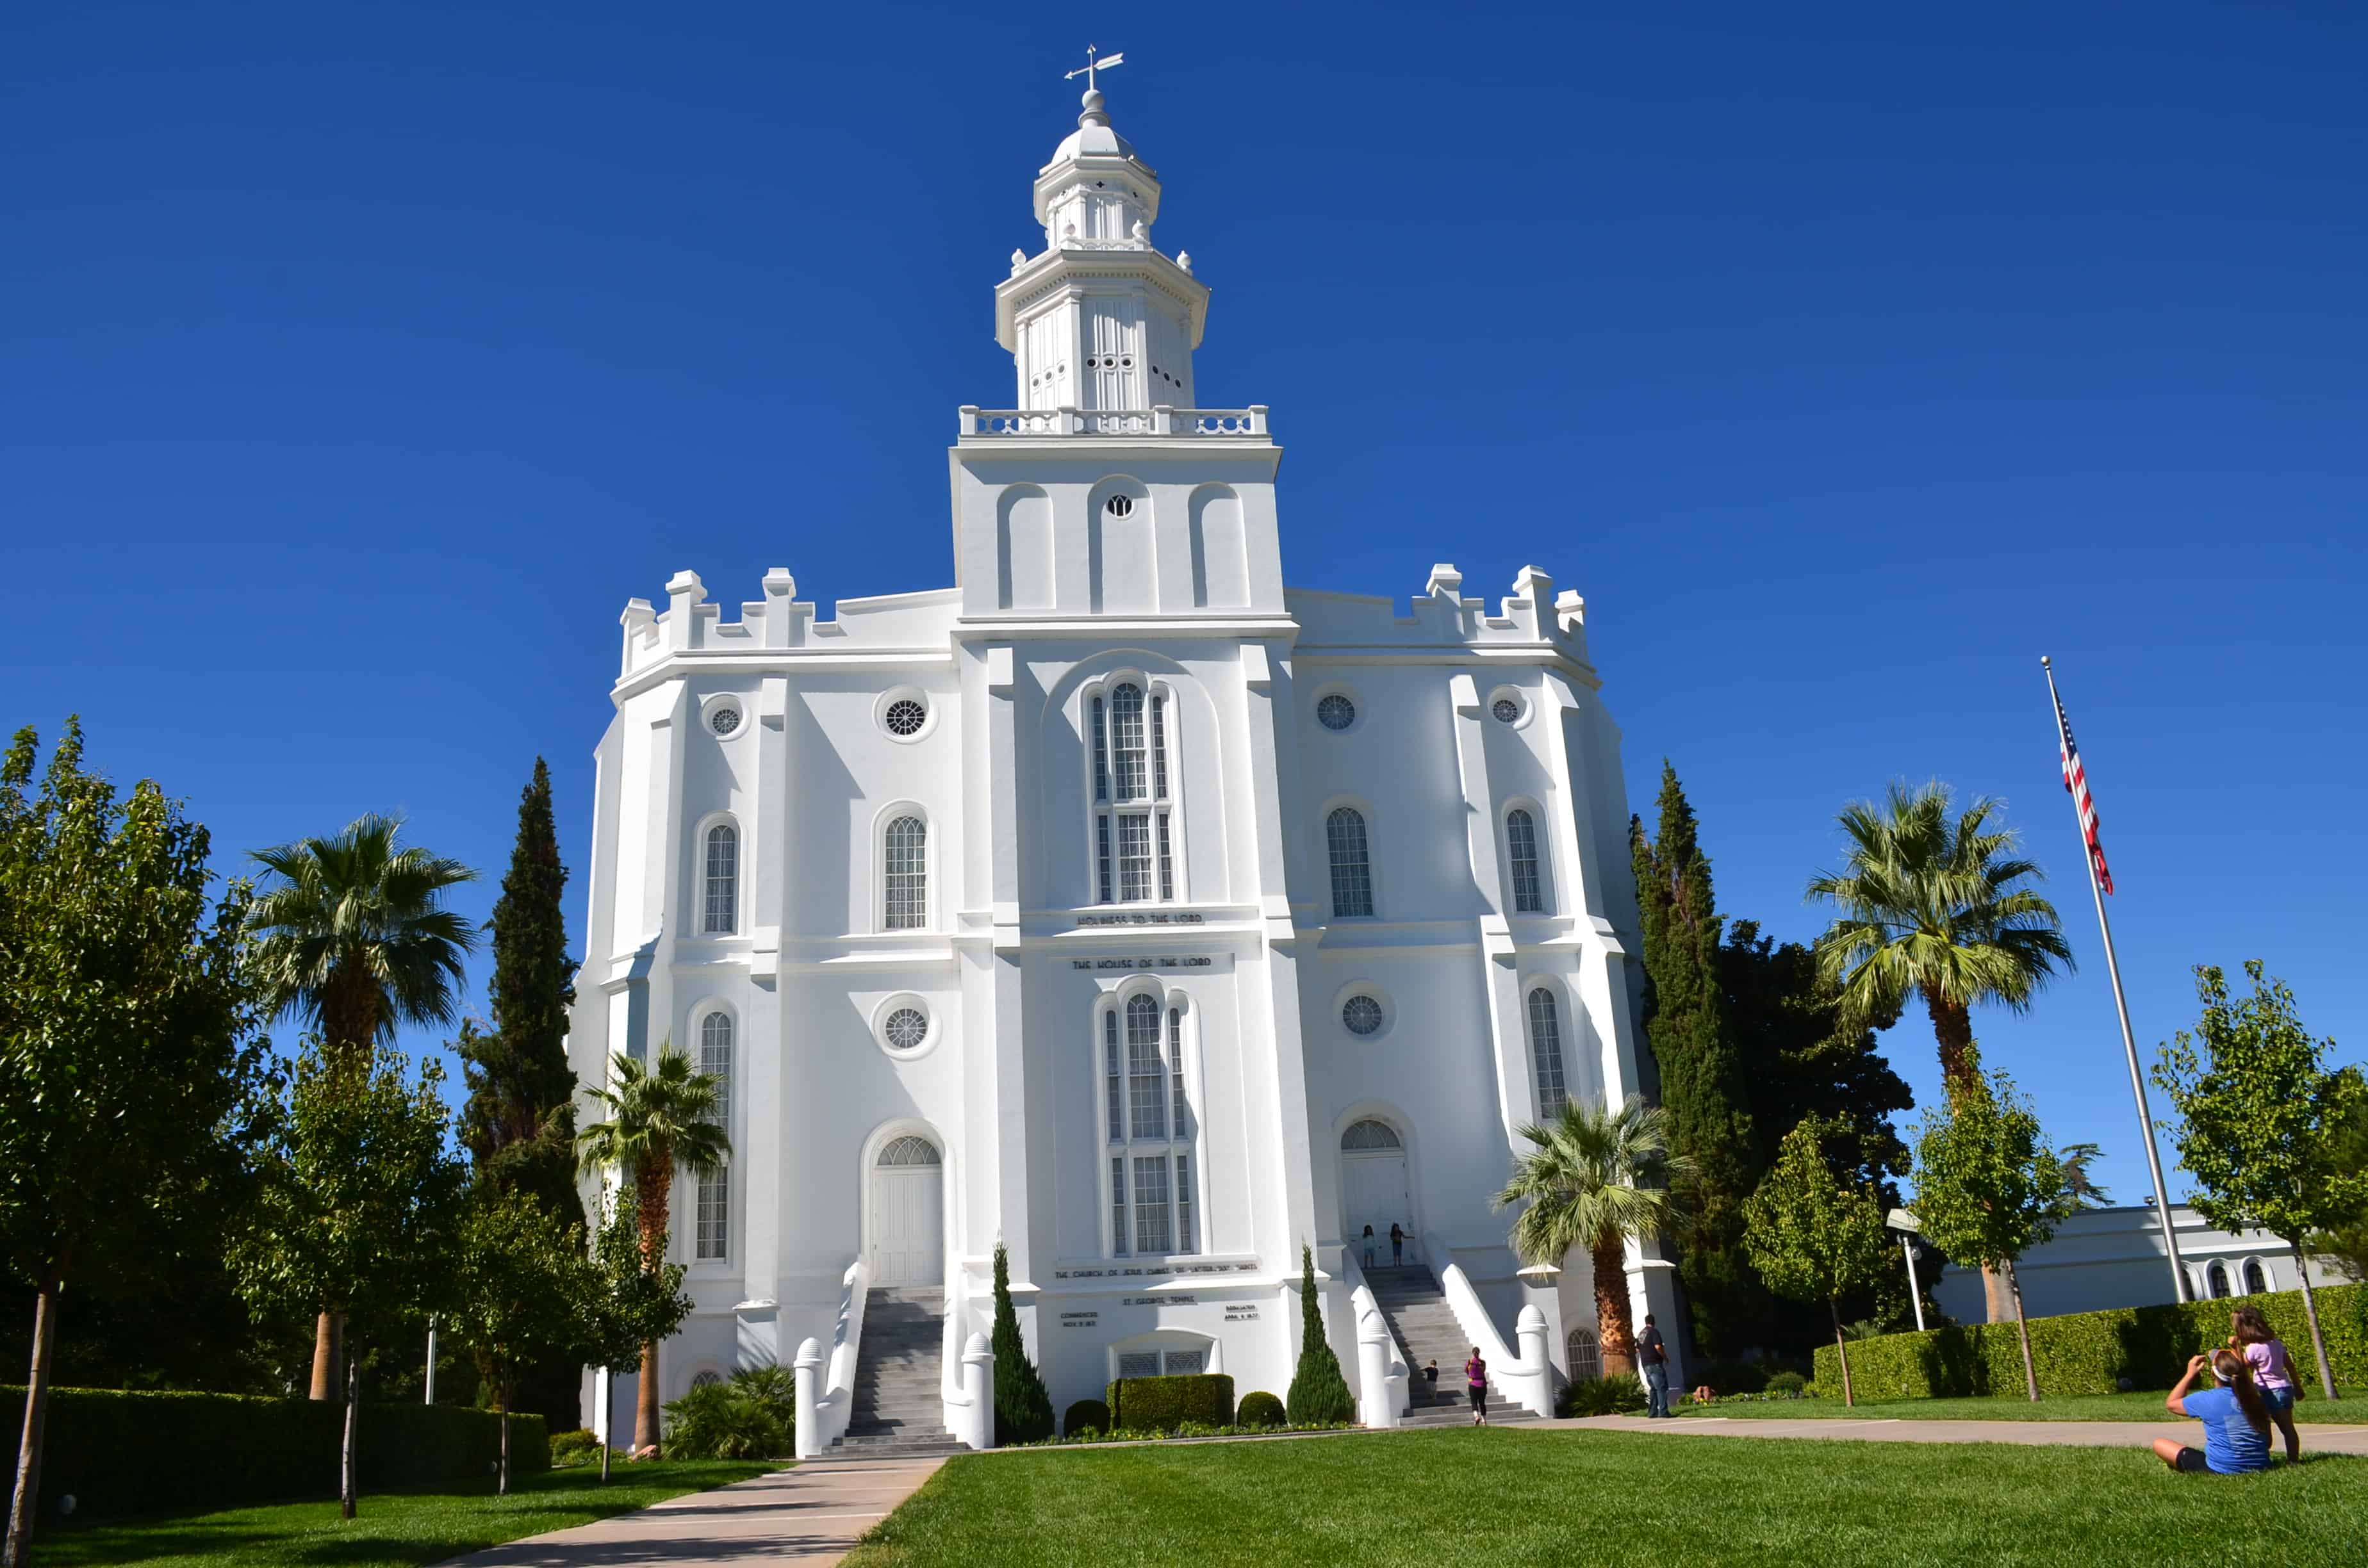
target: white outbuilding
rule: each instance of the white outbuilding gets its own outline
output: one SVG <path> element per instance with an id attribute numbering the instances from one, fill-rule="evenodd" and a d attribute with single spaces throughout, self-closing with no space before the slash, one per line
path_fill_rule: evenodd
<path id="1" fill-rule="evenodd" d="M 1003 1243 L 1026 1341 L 1059 1410 L 1121 1376 L 1208 1370 L 1281 1395 L 1298 1355 L 1301 1245 L 1313 1245 L 1326 1329 L 1368 1421 L 1395 1421 L 1433 1356 L 1454 1384 L 1467 1343 L 1482 1345 L 1506 1400 L 1533 1407 L 1595 1353 L 1588 1260 L 1522 1272 L 1492 1202 L 1529 1125 L 1573 1096 L 1616 1103 L 1639 1089 L 1639 953 L 1618 738 L 1587 653 L 1583 600 L 1531 566 L 1492 607 L 1441 563 L 1409 598 L 1286 589 L 1269 409 L 1200 407 L 1193 365 L 1211 296 L 1186 256 L 1156 248 L 1162 187 L 1093 93 L 1032 186 L 1044 244 L 995 288 L 996 335 L 1016 362 L 1014 408 L 962 407 L 949 456 L 955 582 L 949 588 L 838 601 L 825 620 L 783 568 L 731 613 L 690 570 L 625 608 L 613 719 L 599 744 L 589 907 L 570 1055 L 586 1082 L 669 1040 L 724 1080 L 733 1162 L 720 1180 L 677 1184 L 674 1241 L 698 1309 L 661 1357 L 663 1397 L 738 1367 L 808 1357 L 818 1403 L 803 1450 L 841 1437 L 977 1439 L 962 1352 L 989 1324 L 992 1254 Z M 1672 1325 L 1670 1265 L 1632 1249 L 1623 1288 Z M 622 1379 L 603 1415 L 630 1430 L 632 1392 Z"/>

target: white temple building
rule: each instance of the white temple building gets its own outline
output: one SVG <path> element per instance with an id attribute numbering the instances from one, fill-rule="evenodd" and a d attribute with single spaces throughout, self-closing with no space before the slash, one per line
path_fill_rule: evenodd
<path id="1" fill-rule="evenodd" d="M 954 585 L 837 603 L 825 620 L 782 568 L 733 614 L 689 570 L 624 612 L 614 718 L 599 744 L 588 919 L 570 1055 L 586 1082 L 669 1039 L 728 1081 L 729 1174 L 677 1187 L 675 1240 L 698 1310 L 662 1354 L 662 1397 L 739 1366 L 808 1358 L 818 1403 L 802 1452 L 848 1434 L 980 1441 L 962 1353 L 989 1324 L 992 1253 L 1005 1244 L 1023 1333 L 1059 1411 L 1121 1375 L 1209 1370 L 1281 1395 L 1298 1355 L 1301 1244 L 1313 1244 L 1327 1331 L 1368 1421 L 1396 1422 L 1434 1355 L 1452 1385 L 1467 1342 L 1484 1346 L 1504 1399 L 1534 1409 L 1595 1344 L 1588 1261 L 1522 1273 L 1492 1201 L 1527 1125 L 1573 1096 L 1617 1102 L 1639 1088 L 1639 958 L 1618 735 L 1587 653 L 1583 600 L 1531 566 L 1492 607 L 1441 564 L 1407 597 L 1287 589 L 1269 409 L 1199 407 L 1194 366 L 1211 296 L 1187 256 L 1155 246 L 1162 186 L 1091 93 L 1031 191 L 1044 243 L 995 287 L 995 334 L 1015 360 L 1014 408 L 961 407 L 950 453 Z M 1628 1259 L 1631 1300 L 1672 1324 L 1671 1267 L 1648 1250 Z M 619 1379 L 605 1415 L 631 1428 L 632 1380 Z"/>

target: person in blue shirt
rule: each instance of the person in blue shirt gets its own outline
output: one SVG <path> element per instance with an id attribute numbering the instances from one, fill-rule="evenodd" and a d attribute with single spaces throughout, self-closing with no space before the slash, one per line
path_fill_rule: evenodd
<path id="1" fill-rule="evenodd" d="M 2173 1471 L 2233 1474 L 2264 1471 L 2270 1467 L 2271 1417 L 2242 1356 L 2224 1347 L 2208 1355 L 2191 1358 L 2185 1376 L 2165 1400 L 2169 1411 L 2202 1421 L 2205 1446 L 2201 1452 L 2172 1438 L 2157 1439 L 2152 1446 L 2157 1455 Z M 2208 1365 L 2211 1374 L 2223 1386 L 2190 1392 Z"/>

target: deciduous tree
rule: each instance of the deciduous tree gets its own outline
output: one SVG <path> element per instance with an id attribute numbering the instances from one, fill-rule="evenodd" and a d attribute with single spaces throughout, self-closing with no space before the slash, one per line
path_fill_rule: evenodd
<path id="1" fill-rule="evenodd" d="M 233 1249 L 233 1263 L 249 1300 L 264 1313 L 320 1304 L 347 1326 L 345 1441 L 339 1489 L 344 1517 L 355 1517 L 354 1450 L 361 1363 L 375 1349 L 413 1340 L 432 1312 L 451 1309 L 452 1264 L 463 1207 L 467 1169 L 449 1148 L 450 1121 L 440 1066 L 430 1060 L 413 1075 L 409 1060 L 389 1045 L 332 1050 L 315 1042 L 299 1059 L 252 1229 Z"/>
<path id="2" fill-rule="evenodd" d="M 1837 1180 L 1822 1145 L 1828 1126 L 1804 1119 L 1784 1136 L 1777 1160 L 1746 1205 L 1746 1243 L 1753 1263 L 1769 1288 L 1787 1297 L 1827 1303 L 1840 1363 L 1845 1403 L 1855 1404 L 1839 1301 L 1846 1294 L 1867 1288 L 1884 1268 L 1889 1256 L 1882 1200 L 1869 1183 Z"/>
<path id="3" fill-rule="evenodd" d="M 597 1349 L 603 1293 L 581 1224 L 568 1225 L 534 1197 L 480 1183 L 461 1226 L 454 1259 L 450 1329 L 472 1346 L 493 1392 L 500 1417 L 498 1493 L 507 1494 L 510 1471 L 510 1415 L 519 1377 L 527 1368 L 549 1361 L 575 1361 Z"/>
<path id="4" fill-rule="evenodd" d="M 2197 966 L 2197 989 L 2203 1010 L 2194 1035 L 2180 1030 L 2161 1051 L 2152 1075 L 2171 1099 L 2181 1121 L 2176 1138 L 2181 1164 L 2198 1186 L 2189 1201 L 2207 1221 L 2224 1230 L 2262 1229 L 2285 1241 L 2295 1262 L 2324 1394 L 2331 1401 L 2338 1396 L 2305 1262 L 2305 1240 L 2314 1229 L 2343 1222 L 2368 1206 L 2368 1168 L 2342 1161 L 2343 1137 L 2368 1095 L 2359 1072 L 2327 1067 L 2335 1041 L 2313 1039 L 2300 1018 L 2294 992 L 2256 960 L 2244 964 L 2253 994 L 2233 1002 L 2221 968 Z"/>
<path id="5" fill-rule="evenodd" d="M 2065 1182 L 2062 1165 L 2044 1141 L 2038 1118 L 2001 1071 L 1975 1085 L 1960 1085 L 1948 1110 L 1929 1111 L 1918 1128 L 1916 1208 L 1921 1232 L 1953 1259 L 1972 1262 L 2000 1274 L 2009 1287 L 2031 1401 L 2040 1398 L 2015 1261 L 2026 1251 L 2052 1234 Z"/>
<path id="6" fill-rule="evenodd" d="M 637 1208 L 620 1192 L 617 1201 L 606 1202 L 594 1252 L 595 1290 L 586 1325 L 586 1364 L 613 1373 L 634 1373 L 640 1367 L 644 1347 L 674 1335 L 695 1305 L 682 1289 L 686 1267 L 666 1261 L 664 1237 L 653 1252 L 643 1249 Z M 612 1442 L 605 1437 L 601 1445 L 601 1482 L 607 1483 Z"/>
<path id="7" fill-rule="evenodd" d="M 237 960 L 245 890 L 234 884 L 209 915 L 208 834 L 147 780 L 121 798 L 103 777 L 84 770 L 81 727 L 72 720 L 36 782 L 37 735 L 19 730 L 0 763 L 0 1245 L 10 1271 L 32 1287 L 35 1309 L 26 1403 L 4 1559 L 13 1568 L 26 1561 L 38 1491 L 62 1296 L 70 1283 L 98 1288 L 138 1283 L 170 1248 L 165 1231 L 239 1172 L 233 1123 L 266 1060 Z"/>

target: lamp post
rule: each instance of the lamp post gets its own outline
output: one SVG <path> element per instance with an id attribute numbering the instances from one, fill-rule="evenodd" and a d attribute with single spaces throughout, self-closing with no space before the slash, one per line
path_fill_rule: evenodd
<path id="1" fill-rule="evenodd" d="M 1914 1236 L 1920 1227 L 1918 1218 L 1911 1210 L 1896 1207 L 1886 1215 L 1886 1227 L 1900 1233 L 1917 1330 L 1923 1333 L 1926 1326 L 1913 1251 Z"/>

